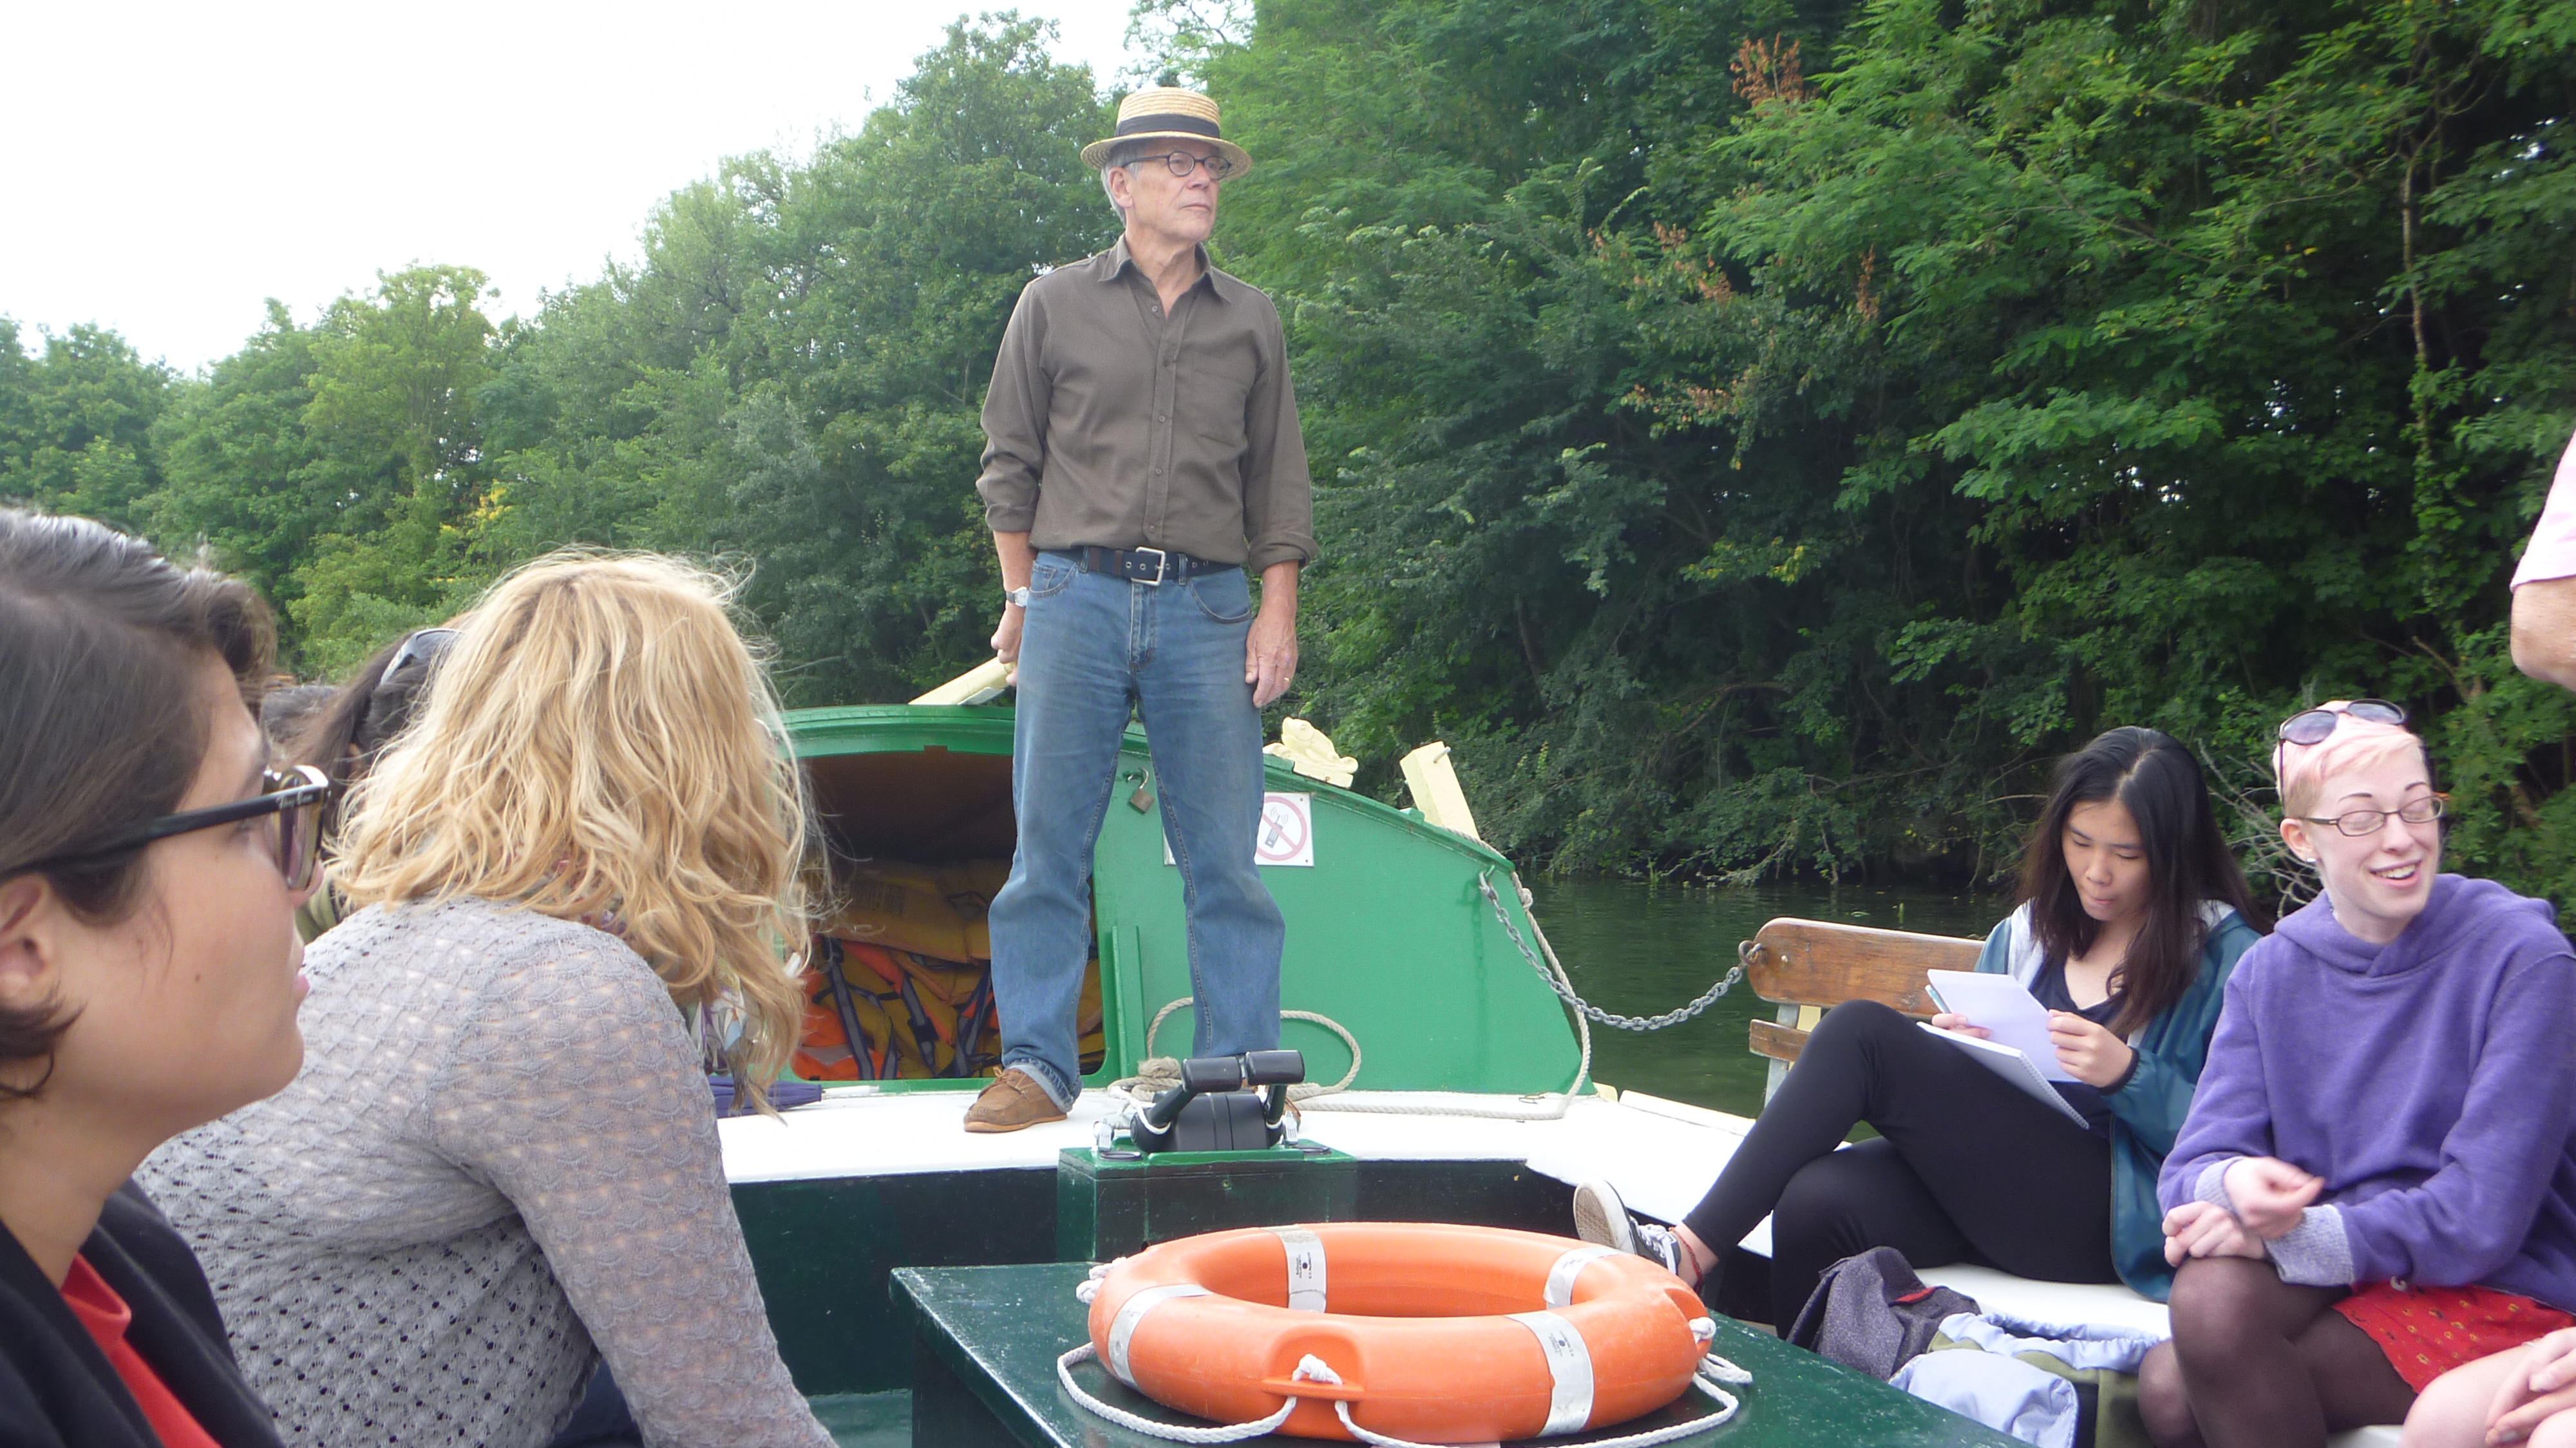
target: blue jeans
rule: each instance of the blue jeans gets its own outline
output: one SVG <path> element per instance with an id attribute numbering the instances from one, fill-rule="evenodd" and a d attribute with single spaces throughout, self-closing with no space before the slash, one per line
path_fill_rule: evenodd
<path id="1" fill-rule="evenodd" d="M 1041 552 L 1035 563 L 1018 668 L 1013 780 L 1018 846 L 1010 875 L 989 909 L 994 988 L 1005 1039 L 1004 1065 L 1026 1068 L 1066 1107 L 1080 1091 L 1075 1026 L 1084 964 L 1092 952 L 1091 869 L 1130 713 L 1141 713 L 1148 737 L 1165 834 L 1184 887 L 1196 1022 L 1193 1055 L 1229 1054 L 1276 1047 L 1284 922 L 1253 861 L 1264 796 L 1263 729 L 1243 674 L 1252 607 L 1245 573 L 1238 568 L 1155 586 L 1084 570 L 1065 556 Z"/>

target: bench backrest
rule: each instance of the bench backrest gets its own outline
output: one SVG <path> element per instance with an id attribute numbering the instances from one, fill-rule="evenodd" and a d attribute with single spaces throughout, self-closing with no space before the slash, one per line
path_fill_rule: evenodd
<path id="1" fill-rule="evenodd" d="M 1784 1063 L 1793 1061 L 1806 1038 L 1799 1009 L 1828 1007 L 1850 1000 L 1874 1000 L 1911 1015 L 1928 1016 L 1937 1009 L 1925 989 L 1928 969 L 1973 970 L 1982 948 L 1982 941 L 1783 917 L 1767 923 L 1741 952 L 1750 982 L 1757 996 L 1782 1008 L 1778 1022 L 1753 1022 L 1749 1042 L 1752 1052 Z"/>

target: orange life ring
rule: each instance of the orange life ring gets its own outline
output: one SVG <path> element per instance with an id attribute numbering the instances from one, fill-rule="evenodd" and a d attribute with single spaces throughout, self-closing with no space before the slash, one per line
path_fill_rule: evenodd
<path id="1" fill-rule="evenodd" d="M 1372 1434 L 1431 1443 L 1510 1441 L 1619 1423 L 1674 1401 L 1694 1379 L 1711 1328 L 1698 1297 L 1676 1277 L 1643 1258 L 1559 1237 L 1508 1230 L 1437 1224 L 1339 1223 L 1217 1232 L 1155 1246 L 1106 1270 L 1088 1312 L 1092 1348 L 1114 1377 L 1166 1406 L 1225 1423 L 1268 1417 L 1298 1399 L 1278 1431 L 1301 1437 L 1353 1440 L 1335 1407 Z M 1309 1358 L 1330 1367 L 1339 1383 L 1300 1375 Z"/>

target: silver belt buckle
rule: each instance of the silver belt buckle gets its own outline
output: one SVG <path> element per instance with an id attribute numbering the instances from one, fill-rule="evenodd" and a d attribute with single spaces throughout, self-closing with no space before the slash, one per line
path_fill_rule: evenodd
<path id="1" fill-rule="evenodd" d="M 1148 547 L 1139 547 L 1129 550 L 1130 556 L 1139 556 L 1150 553 L 1157 559 L 1155 576 L 1148 578 L 1140 578 L 1135 580 L 1158 588 L 1168 573 L 1168 553 L 1164 550 Z"/>

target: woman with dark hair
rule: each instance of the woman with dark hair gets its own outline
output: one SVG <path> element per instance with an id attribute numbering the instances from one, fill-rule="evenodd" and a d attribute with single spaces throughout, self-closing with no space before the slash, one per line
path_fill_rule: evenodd
<path id="1" fill-rule="evenodd" d="M 338 834 L 339 803 L 369 773 L 382 753 L 407 727 L 427 685 L 433 667 L 457 632 L 443 626 L 417 630 L 381 649 L 327 699 L 295 733 L 290 752 L 297 761 L 320 771 L 334 786 L 333 800 L 326 806 L 321 828 L 327 841 Z M 337 924 L 347 909 L 326 868 L 321 883 L 295 915 L 298 934 L 308 943 Z"/>
<path id="2" fill-rule="evenodd" d="M 2019 908 L 1989 936 L 1977 970 L 2011 975 L 2047 1006 L 2058 1063 L 2076 1079 L 2057 1087 L 2083 1128 L 1882 1004 L 1849 1001 L 1828 1013 L 1714 1185 L 1679 1227 L 1632 1220 L 1607 1182 L 1586 1183 L 1575 1195 L 1580 1236 L 1658 1259 L 1688 1281 L 1707 1279 L 1723 1250 L 1771 1214 L 1773 1322 L 1786 1329 L 1829 1264 L 1872 1247 L 1893 1246 L 1918 1268 L 1971 1259 L 2023 1276 L 2063 1282 L 2121 1282 L 2161 1300 L 2171 1281 L 2155 1190 L 2158 1170 L 2185 1118 L 2233 964 L 2258 937 L 2242 875 L 2217 828 L 2199 766 L 2180 743 L 2153 729 L 2117 728 L 2059 763 L 2050 799 L 2027 845 Z M 1836 1150 L 1859 1122 L 1876 1128 L 1878 1139 Z M 1969 1021 L 1942 1014 L 1934 1025 L 1982 1035 Z"/>
<path id="3" fill-rule="evenodd" d="M 124 1448 L 275 1448 L 270 1412 L 244 1382 L 205 1276 L 183 1241 L 128 1179 L 146 1154 L 168 1138 L 282 1089 L 302 1063 L 300 950 L 289 917 L 311 880 L 323 781 L 307 772 L 278 776 L 244 693 L 267 676 L 271 639 L 266 609 L 238 582 L 173 566 L 144 545 L 86 520 L 0 513 L 0 897 L 0 1443 Z"/>

